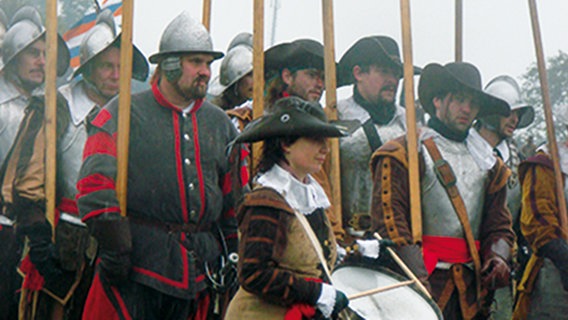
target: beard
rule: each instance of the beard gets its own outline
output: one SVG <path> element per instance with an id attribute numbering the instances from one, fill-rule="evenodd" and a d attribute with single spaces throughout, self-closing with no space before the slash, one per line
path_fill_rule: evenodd
<path id="1" fill-rule="evenodd" d="M 193 81 L 189 87 L 182 88 L 179 83 L 175 83 L 174 87 L 179 94 L 188 100 L 193 100 L 200 99 L 205 97 L 207 92 L 207 87 L 208 89 L 206 78 L 200 77 L 202 78 L 197 78 Z M 201 85 L 197 84 L 202 81 L 207 85 Z"/>

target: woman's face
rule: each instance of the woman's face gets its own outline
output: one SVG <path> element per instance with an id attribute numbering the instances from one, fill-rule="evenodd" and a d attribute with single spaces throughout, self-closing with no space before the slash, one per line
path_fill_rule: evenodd
<path id="1" fill-rule="evenodd" d="M 318 172 L 325 161 L 327 155 L 330 150 L 326 138 L 320 137 L 301 137 L 293 143 L 289 145 L 283 145 L 284 154 L 288 164 L 288 170 L 299 180 L 303 182 L 307 174 L 312 174 Z"/>

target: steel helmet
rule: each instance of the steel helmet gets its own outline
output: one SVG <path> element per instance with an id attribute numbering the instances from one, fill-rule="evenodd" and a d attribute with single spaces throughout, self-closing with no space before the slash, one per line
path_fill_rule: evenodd
<path id="1" fill-rule="evenodd" d="M 81 42 L 80 49 L 80 65 L 74 73 L 74 77 L 84 72 L 90 63 L 100 54 L 108 48 L 112 46 L 120 46 L 121 33 L 117 35 L 113 14 L 110 9 L 105 9 L 98 14 L 95 25 L 86 33 Z M 138 80 L 145 81 L 148 75 L 149 67 L 147 62 L 144 56 L 137 47 L 133 45 L 133 54 L 132 65 L 133 63 L 132 78 Z"/>
<path id="2" fill-rule="evenodd" d="M 519 120 L 517 126 L 518 129 L 525 128 L 533 122 L 535 117 L 535 113 L 533 107 L 525 103 L 521 99 L 521 92 L 518 84 L 512 77 L 505 75 L 500 75 L 491 80 L 485 87 L 485 92 L 506 101 L 511 106 L 511 112 L 518 112 Z M 490 116 L 482 119 L 482 121 L 487 122 L 491 125 L 495 126 L 495 121 L 499 121 L 497 117 Z"/>
<path id="3" fill-rule="evenodd" d="M 224 54 L 218 51 L 214 51 L 211 37 L 208 31 L 201 23 L 194 19 L 185 11 L 170 22 L 162 34 L 159 47 L 159 51 L 148 58 L 151 63 L 158 63 L 165 57 L 173 55 L 179 55 L 187 53 L 202 53 L 211 54 L 214 59 L 222 58 Z"/>
<path id="4" fill-rule="evenodd" d="M 36 9 L 30 6 L 24 6 L 15 13 L 6 32 L 2 47 L 2 58 L 4 66 L 8 65 L 18 54 L 39 39 L 45 37 L 46 31 L 42 23 L 40 14 Z M 70 55 L 69 50 L 65 42 L 59 34 L 58 37 L 57 75 L 62 76 L 69 67 Z"/>
<path id="5" fill-rule="evenodd" d="M 239 45 L 230 50 L 222 61 L 220 72 L 220 84 L 226 87 L 229 87 L 237 82 L 253 70 L 253 55 L 252 48 L 244 45 Z"/>
<path id="6" fill-rule="evenodd" d="M 2 43 L 8 26 L 8 19 L 4 11 L 0 8 L 0 48 L 2 47 Z"/>
<path id="7" fill-rule="evenodd" d="M 245 45 L 252 48 L 253 46 L 253 35 L 247 32 L 243 32 L 238 34 L 232 39 L 227 49 L 227 52 L 236 47 L 241 45 Z"/>

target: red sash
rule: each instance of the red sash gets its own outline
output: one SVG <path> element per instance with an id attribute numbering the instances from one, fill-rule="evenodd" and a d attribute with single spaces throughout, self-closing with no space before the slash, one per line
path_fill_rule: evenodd
<path id="1" fill-rule="evenodd" d="M 473 261 L 465 239 L 459 238 L 440 236 L 431 236 L 423 235 L 423 257 L 426 269 L 430 275 L 433 272 L 438 262 L 446 262 L 454 264 L 457 263 L 468 263 Z M 480 241 L 475 241 L 476 249 L 480 249 Z"/>

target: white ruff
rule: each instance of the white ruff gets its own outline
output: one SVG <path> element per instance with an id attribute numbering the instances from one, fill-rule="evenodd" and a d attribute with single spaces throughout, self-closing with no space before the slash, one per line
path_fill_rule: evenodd
<path id="1" fill-rule="evenodd" d="M 272 188 L 281 193 L 290 206 L 294 209 L 305 215 L 309 214 L 320 208 L 326 209 L 331 205 L 322 187 L 309 175 L 307 177 L 308 183 L 303 183 L 299 181 L 288 172 L 278 165 L 274 165 L 271 169 L 258 177 L 257 182 L 262 186 Z"/>

